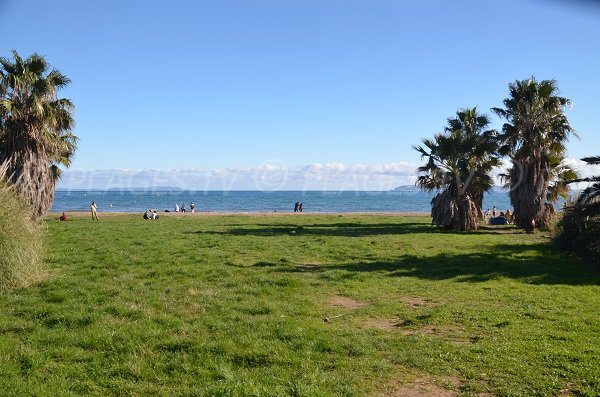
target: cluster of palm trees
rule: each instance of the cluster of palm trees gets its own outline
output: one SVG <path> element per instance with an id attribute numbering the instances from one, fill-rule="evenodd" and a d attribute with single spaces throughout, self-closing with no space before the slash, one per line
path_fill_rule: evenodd
<path id="1" fill-rule="evenodd" d="M 0 164 L 4 164 L 9 182 L 15 186 L 27 204 L 31 206 L 35 217 L 39 217 L 46 213 L 52 203 L 56 183 L 61 175 L 60 166 L 69 166 L 76 146 L 77 139 L 72 133 L 74 122 L 72 115 L 74 107 L 70 100 L 58 97 L 57 92 L 69 84 L 70 80 L 57 70 L 51 69 L 49 64 L 41 55 L 33 54 L 25 60 L 13 50 L 13 59 L 0 58 Z"/>
<path id="2" fill-rule="evenodd" d="M 482 206 L 484 193 L 490 190 L 494 183 L 490 174 L 493 168 L 500 165 L 499 145 L 497 141 L 495 131 L 486 129 L 490 123 L 488 116 L 478 113 L 476 108 L 458 110 L 455 117 L 448 119 L 448 125 L 444 128 L 444 132 L 436 134 L 432 139 L 427 138 L 422 140 L 423 145 L 414 147 L 427 162 L 416 170 L 420 173 L 416 182 L 425 191 L 442 190 L 432 201 L 432 219 L 437 225 L 457 230 L 469 230 L 476 229 L 482 214 Z"/>
<path id="3" fill-rule="evenodd" d="M 491 110 L 506 121 L 500 132 L 488 129 L 490 122 L 488 115 L 478 113 L 477 108 L 458 110 L 455 117 L 448 119 L 448 125 L 431 139 L 422 139 L 423 146 L 414 147 L 427 162 L 418 169 L 417 185 L 427 191 L 440 191 L 432 201 L 432 216 L 434 224 L 460 231 L 477 230 L 482 214 L 483 195 L 493 187 L 492 170 L 500 165 L 504 157 L 509 157 L 511 164 L 504 177 L 514 209 L 514 219 L 518 227 L 531 231 L 537 228 L 548 228 L 554 210 L 551 203 L 568 192 L 567 181 L 577 178 L 577 173 L 565 164 L 566 144 L 570 136 L 576 136 L 565 114 L 565 109 L 570 103 L 568 99 L 559 96 L 556 81 L 552 80 L 537 81 L 534 77 L 509 84 L 509 97 L 503 101 L 504 107 Z"/>

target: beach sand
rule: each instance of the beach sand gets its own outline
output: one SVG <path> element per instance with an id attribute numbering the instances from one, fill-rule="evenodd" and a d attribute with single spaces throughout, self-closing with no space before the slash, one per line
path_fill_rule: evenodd
<path id="1" fill-rule="evenodd" d="M 265 216 L 330 216 L 334 215 L 339 216 L 393 216 L 398 217 L 405 216 L 429 216 L 430 212 L 296 212 L 298 213 L 290 212 L 194 212 L 196 213 L 187 212 L 183 213 L 179 212 L 156 212 L 161 217 L 201 217 L 224 216 L 254 216 L 258 217 Z M 144 212 L 100 212 L 99 210 L 98 215 L 100 217 L 106 216 L 110 217 L 128 215 L 138 215 L 142 216 Z M 91 216 L 89 211 L 66 211 L 68 216 L 77 217 Z M 59 217 L 63 212 L 50 212 L 47 217 Z"/>

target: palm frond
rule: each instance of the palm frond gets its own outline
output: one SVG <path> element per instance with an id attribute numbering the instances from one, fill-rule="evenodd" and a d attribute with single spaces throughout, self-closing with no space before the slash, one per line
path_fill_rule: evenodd
<path id="1" fill-rule="evenodd" d="M 583 161 L 589 164 L 590 165 L 596 165 L 600 164 L 600 156 L 591 156 L 589 157 L 585 157 L 581 159 Z"/>

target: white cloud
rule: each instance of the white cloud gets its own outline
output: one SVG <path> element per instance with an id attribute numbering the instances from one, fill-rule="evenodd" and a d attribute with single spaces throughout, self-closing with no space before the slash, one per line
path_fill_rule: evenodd
<path id="1" fill-rule="evenodd" d="M 417 164 L 405 162 L 374 164 L 315 163 L 297 166 L 288 166 L 280 161 L 269 161 L 256 166 L 242 166 L 220 169 L 188 168 L 164 170 L 145 169 L 133 170 L 122 169 L 104 170 L 67 170 L 59 185 L 61 189 L 81 190 L 119 188 L 123 189 L 167 187 L 198 190 L 311 190 L 323 191 L 332 190 L 357 190 L 385 191 L 401 185 L 413 185 L 415 181 Z M 569 158 L 568 163 L 578 169 L 584 177 L 600 174 L 600 166 L 590 166 L 579 160 Z M 494 171 L 494 175 L 504 172 L 509 165 L 507 162 L 504 166 Z"/>
<path id="2" fill-rule="evenodd" d="M 319 163 L 297 166 L 289 166 L 279 161 L 271 161 L 255 166 L 244 166 L 216 169 L 189 168 L 165 170 L 142 169 L 138 170 L 115 169 L 95 170 L 67 170 L 59 184 L 58 188 L 74 190 L 120 188 L 124 189 L 166 187 L 200 190 L 367 190 L 389 190 L 399 185 L 414 184 L 416 164 L 403 162 L 384 164 L 367 165 L 363 164 Z"/>

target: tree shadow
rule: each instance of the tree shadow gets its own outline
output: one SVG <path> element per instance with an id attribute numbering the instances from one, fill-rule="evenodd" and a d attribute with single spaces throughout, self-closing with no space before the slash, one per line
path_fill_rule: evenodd
<path id="1" fill-rule="evenodd" d="M 274 272 L 316 272 L 323 273 L 340 271 L 352 273 L 365 272 L 381 273 L 390 277 L 413 277 L 428 280 L 446 280 L 453 279 L 458 282 L 476 283 L 497 279 L 508 278 L 531 284 L 570 285 L 600 285 L 600 266 L 579 259 L 554 250 L 546 244 L 507 245 L 497 245 L 477 253 L 451 254 L 444 253 L 430 256 L 402 255 L 391 261 L 367 261 L 318 265 L 312 266 L 275 263 L 269 264 Z M 260 266 L 267 267 L 264 261 Z"/>
<path id="2" fill-rule="evenodd" d="M 419 222 L 403 222 L 401 223 L 347 223 L 313 224 L 308 225 L 296 224 L 254 224 L 249 227 L 243 227 L 231 228 L 223 231 L 205 230 L 200 230 L 192 233 L 201 234 L 213 234 L 224 235 L 270 237 L 285 235 L 293 235 L 355 237 L 371 236 L 378 235 L 394 235 L 424 233 L 430 233 L 485 234 L 520 234 L 524 232 L 513 227 L 504 227 L 500 229 L 494 229 L 487 227 L 478 231 L 463 233 L 459 233 L 443 229 L 427 223 Z"/>

